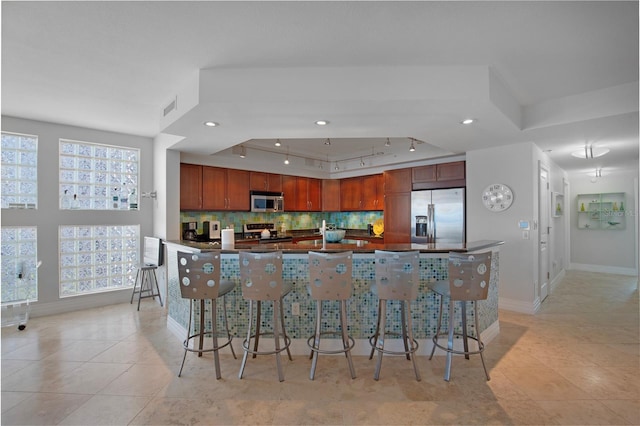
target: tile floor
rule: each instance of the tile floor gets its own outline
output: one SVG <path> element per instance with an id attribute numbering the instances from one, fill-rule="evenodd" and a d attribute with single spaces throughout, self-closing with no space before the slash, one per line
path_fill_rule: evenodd
<path id="1" fill-rule="evenodd" d="M 66 425 L 209 424 L 352 424 L 373 425 L 428 424 L 556 424 L 573 425 L 598 424 L 640 424 L 639 297 L 635 277 L 571 271 L 535 316 L 500 311 L 501 334 L 487 346 L 485 353 L 492 379 L 486 382 L 478 356 L 468 361 L 456 357 L 450 383 L 443 381 L 444 356 L 418 358 L 423 380 L 416 383 L 410 363 L 401 357 L 384 358 L 380 382 L 373 381 L 374 362 L 360 356 L 354 359 L 358 379 L 350 380 L 344 356 L 320 357 L 315 382 L 308 379 L 310 361 L 302 355 L 285 362 L 285 382 L 278 382 L 273 357 L 249 359 L 243 380 L 237 378 L 240 361 L 223 354 L 223 378 L 216 382 L 210 355 L 200 359 L 189 353 L 182 378 L 176 376 L 182 357 L 181 343 L 166 328 L 165 311 L 148 298 L 139 312 L 127 304 L 29 320 L 27 329 L 19 333 L 14 327 L 2 328 L 2 425 L 62 424 Z M 240 338 L 233 341 L 239 353 Z"/>

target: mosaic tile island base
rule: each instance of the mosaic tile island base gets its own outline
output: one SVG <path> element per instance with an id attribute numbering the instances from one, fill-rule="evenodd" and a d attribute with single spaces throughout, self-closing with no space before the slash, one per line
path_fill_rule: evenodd
<path id="1" fill-rule="evenodd" d="M 287 334 L 292 340 L 292 352 L 297 355 L 308 355 L 307 339 L 314 334 L 314 325 L 316 304 L 307 293 L 308 275 L 308 252 L 311 248 L 306 250 L 285 248 L 293 245 L 276 244 L 274 248 L 283 249 L 283 280 L 293 283 L 293 290 L 284 298 L 285 324 Z M 418 354 L 429 355 L 432 345 L 431 338 L 436 333 L 438 314 L 439 298 L 426 287 L 428 282 L 448 279 L 448 250 L 430 248 L 416 244 L 385 246 L 379 243 L 374 249 L 401 250 L 416 249 L 420 251 L 420 285 L 418 298 L 412 304 L 413 333 L 420 346 Z M 370 350 L 368 340 L 376 328 L 378 298 L 370 292 L 371 285 L 375 280 L 375 258 L 372 248 L 363 249 L 350 245 L 346 250 L 353 250 L 353 291 L 351 299 L 347 301 L 348 332 L 356 341 L 355 354 L 368 354 Z M 177 251 L 189 252 L 212 251 L 216 249 L 199 248 L 197 244 L 185 242 L 165 242 L 167 249 L 167 279 L 168 327 L 180 340 L 184 339 L 189 321 L 189 300 L 181 298 L 177 265 Z M 221 279 L 234 281 L 237 287 L 225 297 L 229 326 L 234 339 L 234 346 L 239 347 L 246 334 L 248 325 L 248 302 L 243 299 L 239 279 L 238 250 L 223 250 L 221 256 Z M 487 343 L 499 333 L 498 312 L 499 246 L 503 243 L 498 241 L 483 241 L 478 244 L 466 243 L 467 250 L 457 247 L 455 251 L 493 251 L 488 300 L 478 302 L 479 325 L 483 341 Z M 339 330 L 339 306 L 336 301 L 335 309 L 328 303 L 323 310 L 322 326 L 324 330 Z M 388 302 L 387 315 L 387 331 L 400 332 L 400 309 L 396 302 Z M 270 328 L 268 321 L 272 318 L 271 303 L 264 303 L 262 318 L 266 328 Z M 457 302 L 455 313 L 456 333 L 461 332 L 460 309 Z M 475 335 L 473 328 L 473 309 L 467 308 L 468 324 L 471 335 Z M 446 329 L 448 322 L 447 300 L 445 300 L 442 328 Z M 299 315 L 292 315 L 292 304 L 299 304 Z M 210 326 L 208 303 L 205 308 L 207 317 L 205 328 Z M 218 325 L 222 324 L 222 309 L 218 309 Z M 335 251 L 341 245 L 332 245 Z M 196 309 L 192 315 L 199 315 Z M 268 248 L 260 246 L 260 251 Z"/>

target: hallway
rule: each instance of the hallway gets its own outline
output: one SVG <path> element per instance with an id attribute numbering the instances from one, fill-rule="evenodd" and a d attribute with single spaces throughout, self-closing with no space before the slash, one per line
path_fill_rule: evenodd
<path id="1" fill-rule="evenodd" d="M 640 358 L 639 299 L 636 277 L 576 271 L 570 271 L 535 316 L 500 311 L 500 335 L 486 346 L 485 354 L 492 381 L 486 382 L 479 357 L 455 357 L 450 384 L 443 380 L 444 356 L 417 358 L 423 381 L 416 382 L 411 364 L 401 357 L 385 357 L 379 382 L 373 380 L 374 361 L 362 356 L 354 357 L 357 378 L 351 381 L 343 356 L 320 357 L 315 382 L 308 379 L 310 360 L 303 356 L 294 356 L 294 361 L 285 361 L 285 382 L 278 382 L 273 357 L 249 359 L 243 380 L 237 378 L 240 363 L 225 352 L 222 358 L 222 379 L 216 382 L 210 354 L 201 358 L 189 353 L 181 379 L 177 375 L 183 352 L 180 341 L 166 329 L 166 312 L 151 300 L 144 301 L 139 313 L 130 303 L 65 314 L 31 319 L 23 332 L 11 327 L 2 328 L 2 425 L 63 424 L 67 425 L 210 424 L 349 424 L 372 425 L 429 424 L 546 424 L 574 425 L 597 424 L 640 424 Z M 241 354 L 241 337 L 233 340 L 236 353 Z"/>

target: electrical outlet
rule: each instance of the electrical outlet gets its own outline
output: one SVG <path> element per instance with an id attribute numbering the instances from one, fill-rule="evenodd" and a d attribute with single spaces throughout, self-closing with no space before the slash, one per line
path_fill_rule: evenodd
<path id="1" fill-rule="evenodd" d="M 300 304 L 296 302 L 292 303 L 292 315 L 297 316 L 301 315 L 300 314 Z"/>

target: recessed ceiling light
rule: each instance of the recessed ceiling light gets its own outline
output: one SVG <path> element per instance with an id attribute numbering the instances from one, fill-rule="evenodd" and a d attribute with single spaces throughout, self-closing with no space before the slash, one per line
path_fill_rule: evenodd
<path id="1" fill-rule="evenodd" d="M 211 121 L 207 121 L 203 123 L 205 124 L 204 125 L 208 127 L 215 127 L 219 125 L 218 123 Z"/>
<path id="2" fill-rule="evenodd" d="M 322 126 L 329 124 L 329 121 L 323 120 L 318 120 L 314 123 L 317 125 Z"/>
<path id="3" fill-rule="evenodd" d="M 460 123 L 464 125 L 468 125 L 473 123 L 477 120 L 470 118 L 469 118 L 461 121 Z"/>

